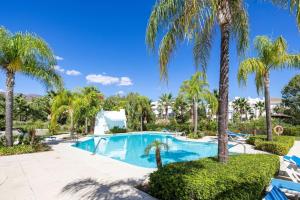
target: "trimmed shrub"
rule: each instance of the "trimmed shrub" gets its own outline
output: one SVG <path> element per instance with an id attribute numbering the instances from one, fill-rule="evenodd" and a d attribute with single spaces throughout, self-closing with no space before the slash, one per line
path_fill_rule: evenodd
<path id="1" fill-rule="evenodd" d="M 125 128 L 121 128 L 116 126 L 109 130 L 110 132 L 111 133 L 126 133 L 127 131 L 127 129 Z"/>
<path id="2" fill-rule="evenodd" d="M 0 156 L 14 155 L 21 154 L 31 153 L 38 152 L 48 151 L 51 150 L 51 147 L 45 144 L 39 143 L 38 144 L 32 145 L 17 145 L 10 147 L 6 147 L 4 146 L 0 147 Z"/>
<path id="3" fill-rule="evenodd" d="M 31 153 L 35 152 L 35 149 L 30 145 L 15 145 L 17 146 L 7 147 L 0 147 L 0 156 L 10 155 L 23 154 L 27 153 Z"/>
<path id="4" fill-rule="evenodd" d="M 192 132 L 188 134 L 187 137 L 193 139 L 199 139 L 203 137 L 204 135 L 204 133 L 200 132 L 195 133 L 193 132 Z"/>
<path id="5" fill-rule="evenodd" d="M 283 135 L 291 136 L 295 136 L 300 137 L 300 126 L 286 126 L 288 127 L 284 127 Z"/>
<path id="6" fill-rule="evenodd" d="M 291 136 L 273 136 L 273 141 L 268 141 L 266 140 L 266 136 L 251 136 L 247 141 L 248 144 L 254 145 L 256 149 L 266 151 L 270 153 L 271 153 L 282 156 L 287 154 L 290 149 L 293 145 L 295 140 L 295 138 Z"/>
<path id="7" fill-rule="evenodd" d="M 277 155 L 263 155 L 263 154 L 249 155 L 242 155 L 230 156 L 228 164 L 221 164 L 212 158 L 208 158 L 195 161 L 175 163 L 169 164 L 158 170 L 150 175 L 149 190 L 150 194 L 162 200 L 171 200 L 175 199 L 182 200 L 214 200 L 218 199 L 229 200 L 256 200 L 260 199 L 266 186 L 268 185 L 272 177 L 278 172 L 280 163 Z"/>

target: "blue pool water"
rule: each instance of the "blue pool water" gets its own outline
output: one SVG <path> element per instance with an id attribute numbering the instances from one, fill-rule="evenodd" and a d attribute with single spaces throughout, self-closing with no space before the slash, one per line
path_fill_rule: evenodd
<path id="1" fill-rule="evenodd" d="M 148 156 L 144 156 L 144 150 L 146 146 L 156 140 L 169 144 L 169 151 L 162 150 L 161 155 L 163 164 L 199 159 L 199 158 L 215 156 L 217 155 L 217 144 L 213 143 L 201 142 L 195 142 L 185 141 L 179 140 L 174 137 L 170 135 L 161 134 L 153 133 L 147 133 L 137 134 L 134 133 L 130 134 L 126 134 L 114 135 L 105 137 L 106 139 L 101 139 L 103 137 L 94 137 L 84 141 L 72 145 L 76 147 L 93 153 L 95 151 L 95 147 L 101 138 L 96 153 L 102 155 L 121 161 L 131 164 L 143 167 L 150 168 L 156 168 L 155 153 L 153 148 Z"/>

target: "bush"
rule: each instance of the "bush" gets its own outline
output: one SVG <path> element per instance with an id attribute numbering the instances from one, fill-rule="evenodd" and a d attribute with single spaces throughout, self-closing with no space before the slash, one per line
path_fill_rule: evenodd
<path id="1" fill-rule="evenodd" d="M 199 139 L 203 137 L 205 135 L 201 132 L 197 132 L 197 133 L 192 132 L 188 134 L 187 137 L 193 139 Z"/>
<path id="2" fill-rule="evenodd" d="M 38 152 L 47 151 L 51 150 L 51 147 L 45 144 L 38 143 L 40 144 L 30 145 L 17 145 L 10 147 L 3 147 L 5 146 L 0 147 L 0 156 L 14 155 L 21 154 L 31 153 Z"/>
<path id="3" fill-rule="evenodd" d="M 23 154 L 27 153 L 31 153 L 35 152 L 35 149 L 30 145 L 15 145 L 17 146 L 7 147 L 0 147 L 0 154 L 1 156 L 10 155 Z"/>
<path id="4" fill-rule="evenodd" d="M 126 133 L 127 131 L 127 129 L 125 128 L 121 128 L 116 126 L 114 127 L 111 129 L 110 128 L 110 133 Z"/>
<path id="5" fill-rule="evenodd" d="M 282 156 L 287 154 L 290 149 L 293 145 L 295 140 L 295 138 L 291 136 L 273 136 L 273 141 L 267 141 L 266 138 L 267 140 L 266 136 L 251 136 L 247 141 L 248 144 L 254 145 L 256 149 L 266 151 L 273 154 L 280 155 Z"/>
<path id="6" fill-rule="evenodd" d="M 208 158 L 195 161 L 175 163 L 167 165 L 160 169 L 150 175 L 149 190 L 150 194 L 162 200 L 166 199 L 167 200 L 175 199 L 186 200 L 194 199 L 209 200 L 221 199 L 226 200 L 251 200 L 260 199 L 266 186 L 268 185 L 272 177 L 278 172 L 280 163 L 278 156 L 272 155 L 257 154 L 255 155 L 245 155 L 230 156 L 229 161 L 226 165 L 217 162 L 212 158 Z"/>
<path id="7" fill-rule="evenodd" d="M 284 126 L 283 136 L 284 135 L 291 136 L 295 136 L 300 137 L 300 126 Z"/>

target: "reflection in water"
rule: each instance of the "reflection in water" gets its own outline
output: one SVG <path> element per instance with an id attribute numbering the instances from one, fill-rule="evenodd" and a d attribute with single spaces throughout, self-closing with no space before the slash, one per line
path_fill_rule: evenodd
<path id="1" fill-rule="evenodd" d="M 106 137 L 106 140 L 101 140 L 95 153 L 106 156 L 122 161 L 139 166 L 143 167 L 154 168 L 156 167 L 155 158 L 155 153 L 153 148 L 148 156 L 144 156 L 144 150 L 146 146 L 156 140 L 166 143 L 170 146 L 168 151 L 163 150 L 161 152 L 163 164 L 174 162 L 178 162 L 198 159 L 198 158 L 214 156 L 217 154 L 217 145 L 213 143 L 191 142 L 185 141 L 181 141 L 173 137 L 168 135 L 156 134 L 123 134 Z M 96 145 L 100 139 L 100 137 L 95 137 L 88 140 L 81 142 L 75 144 L 76 147 L 86 150 L 90 152 L 94 152 Z"/>

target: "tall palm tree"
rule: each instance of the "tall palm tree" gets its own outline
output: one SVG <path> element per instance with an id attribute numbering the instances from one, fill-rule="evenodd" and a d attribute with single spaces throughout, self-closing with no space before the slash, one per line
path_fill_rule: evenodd
<path id="1" fill-rule="evenodd" d="M 4 28 L 2 26 L 0 29 L 0 69 L 2 69 L 6 75 L 6 95 L 5 128 L 6 142 L 8 147 L 13 145 L 12 129 L 13 123 L 12 124 L 13 117 L 12 113 L 13 109 L 13 101 L 15 81 L 15 77 L 16 73 L 25 74 L 31 78 L 36 79 L 40 81 L 48 88 L 54 86 L 58 88 L 62 87 L 62 81 L 60 76 L 55 72 L 54 67 L 56 63 L 54 55 L 52 51 L 46 42 L 42 39 L 34 34 L 24 33 L 20 33 L 13 34 Z"/>
<path id="2" fill-rule="evenodd" d="M 254 106 L 257 112 L 258 111 L 259 112 L 258 116 L 261 117 L 264 110 L 265 105 L 263 101 L 258 101 Z"/>
<path id="3" fill-rule="evenodd" d="M 169 149 L 169 148 L 168 144 L 162 142 L 157 140 L 154 141 L 147 146 L 144 151 L 145 151 L 145 155 L 149 155 L 151 149 L 154 148 L 155 148 L 155 153 L 157 168 L 161 168 L 162 166 L 161 153 L 161 149 L 163 148 L 167 150 Z"/>
<path id="4" fill-rule="evenodd" d="M 246 85 L 247 79 L 249 74 L 255 74 L 255 82 L 258 94 L 264 91 L 265 101 L 266 118 L 267 130 L 267 137 L 269 141 L 272 141 L 272 129 L 271 118 L 270 97 L 270 93 L 269 89 L 270 85 L 270 72 L 273 70 L 281 70 L 285 68 L 300 68 L 300 54 L 289 54 L 287 51 L 287 44 L 285 40 L 282 36 L 273 41 L 266 36 L 257 36 L 254 42 L 255 48 L 258 54 L 258 58 L 251 58 L 247 59 L 240 63 L 238 71 L 238 80 L 240 84 Z"/>
<path id="5" fill-rule="evenodd" d="M 168 117 L 169 107 L 172 106 L 173 100 L 172 94 L 170 93 L 164 93 L 160 98 L 160 103 L 164 109 L 165 113 L 165 118 L 167 121 Z"/>
<path id="6" fill-rule="evenodd" d="M 197 133 L 198 124 L 198 103 L 200 100 L 205 101 L 209 104 L 210 102 L 212 105 L 214 100 L 217 101 L 215 97 L 209 90 L 209 85 L 207 81 L 204 73 L 200 72 L 196 72 L 191 78 L 192 79 L 184 81 L 180 89 L 180 93 L 185 96 L 192 102 L 193 108 L 192 116 L 193 116 L 194 133 Z"/>
<path id="7" fill-rule="evenodd" d="M 246 119 L 248 118 L 247 115 L 247 109 L 250 106 L 249 103 L 248 103 L 246 98 L 238 98 L 234 100 L 233 103 L 233 107 L 235 110 L 235 111 L 239 113 L 240 118 L 241 122 L 243 118 L 243 115 L 246 115 Z"/>
<path id="8" fill-rule="evenodd" d="M 228 77 L 229 69 L 229 44 L 230 38 L 237 39 L 237 52 L 241 55 L 248 45 L 248 17 L 243 0 L 237 0 L 233 1 L 227 0 L 204 0 L 200 1 L 190 0 L 158 0 L 155 5 L 150 16 L 146 36 L 146 42 L 151 49 L 155 49 L 156 38 L 164 32 L 164 35 L 161 41 L 159 49 L 159 54 L 160 72 L 161 78 L 167 79 L 167 69 L 171 54 L 173 53 L 178 43 L 187 39 L 194 42 L 194 56 L 196 65 L 200 65 L 205 69 L 211 48 L 213 34 L 218 26 L 221 32 L 220 76 L 219 83 L 218 129 L 219 137 L 218 142 L 218 158 L 220 162 L 227 162 L 228 158 L 228 137 L 226 133 L 228 117 L 228 91 L 229 81 Z"/>

